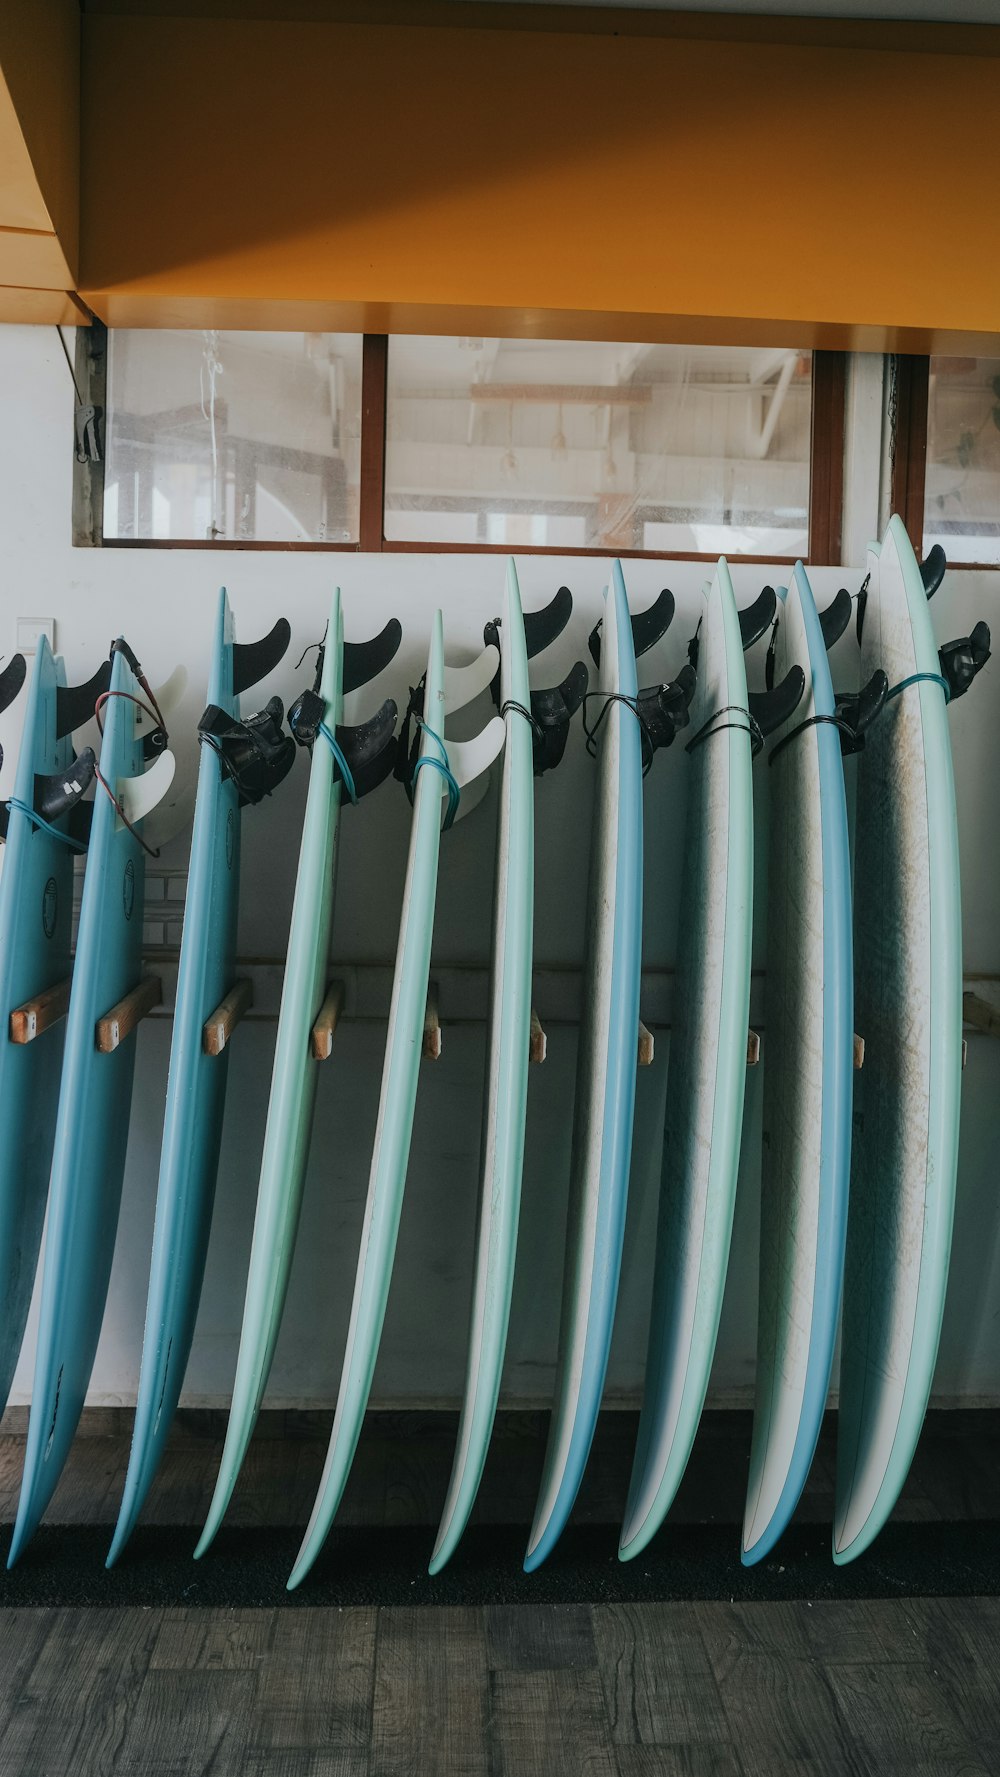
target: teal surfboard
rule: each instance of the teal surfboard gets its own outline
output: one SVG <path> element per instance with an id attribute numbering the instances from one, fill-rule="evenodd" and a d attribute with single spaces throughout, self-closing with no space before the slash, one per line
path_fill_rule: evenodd
<path id="1" fill-rule="evenodd" d="M 409 1156 L 429 974 L 438 870 L 442 796 L 448 795 L 450 819 L 479 800 L 489 767 L 505 740 L 505 721 L 495 715 L 476 738 L 459 743 L 445 738 L 445 716 L 468 703 L 491 683 L 500 662 L 492 644 L 467 667 L 448 669 L 444 662 L 442 615 L 434 616 L 427 669 L 419 709 L 410 709 L 418 722 L 419 740 L 412 775 L 413 819 L 374 1148 L 347 1342 L 333 1429 L 316 1501 L 288 1583 L 291 1590 L 305 1578 L 319 1553 L 340 1502 L 353 1459 L 371 1387 L 388 1294 Z"/>
<path id="2" fill-rule="evenodd" d="M 311 744 L 310 776 L 294 894 L 235 1383 L 220 1470 L 206 1523 L 195 1552 L 198 1558 L 209 1548 L 228 1506 L 256 1421 L 277 1342 L 295 1244 L 307 1163 L 319 1064 L 310 1054 L 310 1036 L 326 991 L 333 912 L 347 736 L 340 722 L 344 692 L 369 681 L 397 652 L 401 631 L 395 620 L 369 644 L 344 643 L 340 588 L 334 592 L 316 683 L 290 714 L 293 730 Z M 379 758 L 384 756 L 395 726 L 396 708 L 389 700 L 365 728 Z M 307 698 L 316 706 L 302 711 Z"/>
<path id="3" fill-rule="evenodd" d="M 901 520 L 893 516 L 881 546 L 870 546 L 861 635 L 861 680 L 880 667 L 890 680 L 885 706 L 858 761 L 854 883 L 855 1023 L 866 1047 L 856 1085 L 844 1297 L 833 1556 L 837 1563 L 849 1562 L 869 1546 L 892 1511 L 913 1458 L 928 1401 L 939 1342 L 950 1255 L 957 1164 L 962 1034 L 962 947 L 957 822 L 947 705 L 989 655 L 986 626 L 939 653 L 927 601 L 937 579 L 922 573 Z"/>
<path id="4" fill-rule="evenodd" d="M 654 743 L 656 717 L 665 723 L 659 745 L 673 738 L 673 723 L 653 692 L 649 719 L 642 712 L 635 657 L 664 634 L 673 616 L 674 600 L 666 590 L 649 610 L 631 620 L 621 564 L 614 562 L 601 633 L 591 644 L 600 671 L 599 689 L 590 695 L 589 737 L 597 762 L 588 889 L 584 995 L 578 1054 L 560 1333 L 554 1400 L 541 1485 L 524 1564 L 526 1572 L 537 1568 L 553 1549 L 567 1521 L 580 1486 L 595 1431 L 607 1367 L 620 1272 L 631 1152 L 638 1037 L 642 925 L 642 779 Z M 677 701 L 686 721 L 686 698 Z"/>
<path id="5" fill-rule="evenodd" d="M 229 1060 L 229 1045 L 217 1056 L 203 1047 L 204 1024 L 233 986 L 239 890 L 241 811 L 246 794 L 230 764 L 229 736 L 240 737 L 240 693 L 275 668 L 287 649 L 291 630 L 283 618 L 259 644 L 237 644 L 226 590 L 219 595 L 208 687 L 208 706 L 213 718 L 203 729 L 171 1045 L 143 1348 L 132 1444 L 121 1509 L 106 1565 L 113 1565 L 131 1533 L 159 1463 L 178 1402 L 193 1337 L 207 1254 L 220 1150 Z M 279 750 L 276 768 L 283 775 L 290 762 Z M 294 743 L 288 738 L 284 749 L 294 757 Z"/>
<path id="6" fill-rule="evenodd" d="M 13 1566 L 39 1522 L 57 1485 L 84 1403 L 105 1308 L 122 1190 L 136 1044 L 134 1028 L 110 1054 L 97 1051 L 96 1024 L 138 984 L 141 971 L 145 854 L 139 836 L 144 816 L 168 789 L 174 772 L 173 755 L 165 749 L 145 771 L 143 742 L 136 721 L 140 689 L 124 654 L 116 645 L 99 767 L 103 783 L 96 788 L 65 1037 L 50 1183 L 37 1346 L 23 1477 L 8 1565 Z"/>
<path id="7" fill-rule="evenodd" d="M 506 728 L 498 801 L 498 825 L 488 1037 L 480 1171 L 480 1193 L 466 1379 L 454 1463 L 429 1571 L 436 1574 L 453 1554 L 470 1516 L 483 1471 L 497 1406 L 511 1304 L 520 1203 L 530 1039 L 534 848 L 534 776 L 556 764 L 564 748 L 568 723 L 586 690 L 587 672 L 581 662 L 555 691 L 531 693 L 527 660 L 559 635 L 572 613 L 572 597 L 564 587 L 546 610 L 523 616 L 514 561 L 508 563 L 505 612 L 502 623 L 487 627 L 487 640 L 498 632 L 501 658 L 498 703 Z"/>
<path id="8" fill-rule="evenodd" d="M 770 653 L 778 677 L 797 664 L 805 676 L 805 695 L 788 723 L 775 732 L 769 754 L 770 798 L 759 1289 L 756 1398 L 742 1554 L 745 1565 L 760 1560 L 771 1551 L 794 1513 L 811 1465 L 827 1400 L 841 1298 L 847 1217 L 853 1080 L 853 973 L 850 860 L 841 740 L 850 730 L 840 726 L 826 649 L 849 623 L 854 606 L 845 591 L 820 618 L 804 567 L 798 562 L 783 600 Z"/>
<path id="9" fill-rule="evenodd" d="M 78 818 L 81 797 L 93 775 L 94 754 L 89 749 L 75 762 L 70 729 L 93 713 L 93 702 L 109 683 L 110 663 L 106 661 L 90 685 L 68 690 L 62 658 L 53 658 L 45 637 L 41 637 L 24 698 L 23 722 L 12 797 L 0 810 L 0 834 L 5 840 L 0 858 L 0 1128 L 4 1132 L 0 1150 L 0 1415 L 5 1407 L 22 1342 L 35 1276 L 47 1197 L 58 1100 L 65 1020 L 60 1017 L 27 1042 L 16 1042 L 11 1014 L 66 982 L 70 974 L 74 853 L 86 850 L 85 822 Z M 25 658 L 15 655 L 0 674 L 0 709 L 13 706 L 25 681 Z M 67 801 L 61 785 L 72 785 Z"/>
<path id="10" fill-rule="evenodd" d="M 740 618 L 726 561 L 722 557 L 705 596 L 694 647 L 698 675 L 687 745 L 689 782 L 653 1293 L 643 1404 L 619 1552 L 622 1559 L 632 1559 L 650 1542 L 670 1508 L 688 1461 L 703 1407 L 715 1350 L 729 1255 L 740 1152 L 747 1058 L 753 894 L 753 756 L 766 726 L 792 711 L 803 691 L 802 671 L 769 694 L 748 694 L 743 650 L 766 629 L 775 605 L 770 588 Z"/>

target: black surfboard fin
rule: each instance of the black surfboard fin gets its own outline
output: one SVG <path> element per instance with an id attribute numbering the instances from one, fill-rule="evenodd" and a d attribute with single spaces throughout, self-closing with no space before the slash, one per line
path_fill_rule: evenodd
<path id="1" fill-rule="evenodd" d="M 852 598 L 847 588 L 841 588 L 827 607 L 818 614 L 825 648 L 829 650 L 847 630 L 850 622 Z"/>
<path id="2" fill-rule="evenodd" d="M 924 560 L 919 563 L 920 576 L 929 601 L 941 584 L 947 568 L 947 561 L 943 547 L 939 544 L 935 544 Z"/>
<path id="3" fill-rule="evenodd" d="M 685 663 L 674 681 L 645 689 L 638 693 L 637 708 L 643 735 L 643 750 L 649 760 L 652 753 L 671 744 L 679 730 L 687 726 L 689 721 L 689 708 L 696 685 L 696 671 L 690 663 Z"/>
<path id="4" fill-rule="evenodd" d="M 867 730 L 882 711 L 889 688 L 887 674 L 881 669 L 876 669 L 863 687 L 857 693 L 835 693 L 835 713 L 840 730 L 842 757 L 850 756 L 864 750 Z"/>
<path id="5" fill-rule="evenodd" d="M 95 805 L 93 800 L 78 801 L 69 811 L 65 825 L 65 830 L 70 838 L 85 848 L 89 845 L 90 836 Z"/>
<path id="6" fill-rule="evenodd" d="M 26 676 L 26 662 L 23 654 L 15 653 L 4 668 L 0 672 L 0 714 L 11 705 L 23 686 Z"/>
<path id="7" fill-rule="evenodd" d="M 637 658 L 647 651 L 666 634 L 673 619 L 675 608 L 674 596 L 669 588 L 664 588 L 653 603 L 644 610 L 631 616 L 634 653 Z M 595 626 L 588 639 L 589 650 L 596 665 L 600 668 L 601 656 L 601 633 L 603 622 L 602 618 Z"/>
<path id="8" fill-rule="evenodd" d="M 287 618 L 281 617 L 275 623 L 270 632 L 255 642 L 249 643 L 234 642 L 232 646 L 233 695 L 238 695 L 263 679 L 277 666 L 287 651 L 291 637 L 291 629 Z"/>
<path id="9" fill-rule="evenodd" d="M 402 630 L 399 620 L 394 618 L 388 621 L 379 633 L 365 642 L 343 642 L 342 690 L 344 694 L 354 691 L 374 678 L 393 660 L 400 646 Z"/>
<path id="10" fill-rule="evenodd" d="M 370 718 L 356 726 L 338 725 L 336 732 L 337 741 L 350 769 L 357 801 L 373 790 L 392 774 L 396 759 L 396 736 L 397 704 L 389 697 Z M 336 774 L 342 779 L 340 767 L 335 765 Z"/>
<path id="11" fill-rule="evenodd" d="M 564 585 L 560 587 L 547 606 L 523 614 L 527 655 L 530 660 L 554 642 L 565 629 L 572 615 L 573 601 L 569 588 Z M 484 639 L 495 640 L 495 636 Z"/>
<path id="12" fill-rule="evenodd" d="M 235 720 L 217 705 L 208 705 L 198 724 L 199 741 L 212 746 L 218 755 L 223 776 L 234 781 L 238 789 L 240 807 L 255 805 L 271 793 L 289 773 L 296 755 L 295 741 L 282 730 L 284 711 L 281 699 L 274 696 L 264 708 L 243 721 Z"/>
<path id="13" fill-rule="evenodd" d="M 778 728 L 794 713 L 804 693 L 805 687 L 805 676 L 802 668 L 794 664 L 779 683 L 764 692 L 752 691 L 748 693 L 748 707 L 751 718 L 759 730 L 761 735 L 765 737 Z"/>
<path id="14" fill-rule="evenodd" d="M 743 650 L 746 650 L 757 642 L 766 632 L 773 621 L 777 602 L 775 589 L 769 585 L 764 587 L 756 599 L 749 605 L 738 612 Z"/>
<path id="15" fill-rule="evenodd" d="M 57 738 L 61 738 L 84 725 L 93 718 L 97 700 L 110 686 L 112 667 L 111 659 L 103 661 L 91 679 L 83 684 L 72 686 L 58 686 L 56 693 L 56 724 Z"/>
<path id="16" fill-rule="evenodd" d="M 951 702 L 964 694 L 990 657 L 991 649 L 991 636 L 989 626 L 981 620 L 975 626 L 970 636 L 961 638 L 943 646 L 939 652 L 941 672 L 948 685 Z"/>
<path id="17" fill-rule="evenodd" d="M 96 760 L 94 749 L 88 746 L 66 767 L 49 775 L 35 774 L 33 790 L 33 808 L 39 817 L 50 823 L 56 821 L 70 809 L 79 803 L 95 776 Z"/>
<path id="18" fill-rule="evenodd" d="M 551 689 L 531 690 L 530 702 L 533 721 L 533 772 L 537 777 L 558 765 L 564 753 L 571 719 L 581 706 L 588 687 L 589 673 L 584 661 L 577 661 L 563 681 Z"/>

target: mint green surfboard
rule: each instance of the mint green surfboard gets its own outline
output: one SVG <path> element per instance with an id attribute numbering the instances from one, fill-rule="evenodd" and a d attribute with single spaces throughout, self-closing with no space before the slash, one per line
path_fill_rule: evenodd
<path id="1" fill-rule="evenodd" d="M 498 665 L 497 648 L 489 646 L 470 666 L 449 670 L 444 663 L 442 614 L 434 616 L 420 718 L 420 743 L 412 781 L 413 819 L 374 1148 L 348 1336 L 333 1429 L 317 1498 L 288 1585 L 292 1590 L 305 1578 L 321 1549 L 340 1502 L 352 1464 L 371 1387 L 388 1294 L 410 1148 L 429 974 L 438 870 L 442 796 L 447 792 L 452 813 L 464 811 L 481 798 L 488 768 L 504 743 L 505 721 L 495 715 L 476 738 L 463 742 L 445 740 L 445 716 L 468 702 L 491 683 Z M 456 812 L 449 778 L 461 795 Z"/>
<path id="2" fill-rule="evenodd" d="M 270 1371 L 284 1307 L 302 1200 L 319 1064 L 310 1054 L 311 1032 L 325 996 L 333 915 L 343 773 L 328 736 L 338 733 L 344 690 L 356 688 L 389 662 L 398 648 L 401 627 L 394 621 L 371 643 L 357 645 L 357 667 L 348 674 L 352 645 L 344 643 L 340 588 L 333 595 L 316 694 L 321 701 L 325 734 L 317 733 L 312 749 L 309 784 L 292 911 L 236 1376 L 221 1466 L 207 1520 L 195 1552 L 196 1559 L 207 1551 L 223 1519 L 250 1441 Z M 395 724 L 395 704 L 387 704 L 373 721 L 391 734 Z M 288 716 L 295 733 L 295 708 Z"/>
<path id="3" fill-rule="evenodd" d="M 450 1560 L 468 1521 L 482 1476 L 496 1412 L 509 1321 L 517 1241 L 525 1131 L 531 1011 L 532 930 L 534 899 L 534 776 L 556 764 L 564 748 L 568 724 L 585 693 L 589 675 L 581 662 L 555 691 L 530 692 L 528 660 L 557 637 L 572 615 L 572 597 L 564 587 L 545 610 L 523 616 L 515 563 L 508 562 L 505 613 L 501 624 L 487 627 L 487 638 L 498 628 L 501 658 L 498 704 L 507 728 L 498 798 L 498 828 L 491 979 L 475 1269 L 464 1397 L 453 1468 L 429 1571 L 434 1575 Z"/>
<path id="4" fill-rule="evenodd" d="M 864 1066 L 857 1075 L 845 1270 L 833 1558 L 839 1565 L 853 1559 L 870 1545 L 894 1508 L 914 1455 L 931 1388 L 941 1329 L 950 1254 L 957 1170 L 962 1034 L 962 945 L 957 820 L 947 701 L 964 690 L 989 653 L 988 631 L 939 652 L 927 601 L 944 568 L 931 579 L 918 563 L 901 520 L 894 515 L 881 546 L 870 545 L 861 642 L 861 683 L 878 667 L 887 673 L 890 692 L 858 762 L 855 858 L 855 1022 L 865 1042 Z M 969 654 L 965 683 L 950 670 L 957 650 Z"/>

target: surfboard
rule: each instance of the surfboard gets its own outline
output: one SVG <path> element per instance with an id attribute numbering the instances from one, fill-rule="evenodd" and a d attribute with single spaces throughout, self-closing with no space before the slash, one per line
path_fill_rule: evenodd
<path id="1" fill-rule="evenodd" d="M 776 732 L 770 749 L 767 947 L 763 1058 L 764 1070 L 756 1401 L 742 1551 L 744 1565 L 770 1553 L 792 1516 L 809 1472 L 827 1400 L 841 1298 L 849 1180 L 853 1078 L 853 970 L 850 860 L 841 735 L 826 648 L 850 622 L 852 602 L 845 592 L 826 613 L 827 637 L 802 563 L 797 563 L 783 599 L 768 657 L 780 678 L 795 664 L 803 670 L 806 694 L 789 722 Z"/>
<path id="2" fill-rule="evenodd" d="M 220 1470 L 206 1523 L 194 1554 L 199 1559 L 210 1546 L 228 1506 L 257 1418 L 272 1363 L 286 1297 L 305 1180 L 319 1065 L 310 1052 L 311 1032 L 325 997 L 333 917 L 347 733 L 340 722 L 344 694 L 373 678 L 396 655 L 402 630 L 395 619 L 370 643 L 345 643 L 340 588 L 334 591 L 315 683 L 289 714 L 294 733 L 311 749 L 310 775 L 291 918 L 235 1382 Z M 364 730 L 378 739 L 374 754 L 383 759 L 395 729 L 396 706 L 389 699 Z"/>
<path id="3" fill-rule="evenodd" d="M 769 625 L 775 598 L 769 588 L 740 619 L 727 562 L 721 557 L 714 579 L 703 590 L 704 604 L 692 649 L 698 680 L 692 704 L 688 798 L 653 1290 L 643 1403 L 619 1553 L 630 1560 L 647 1545 L 667 1514 L 688 1461 L 703 1407 L 714 1355 L 730 1248 L 741 1140 L 747 1057 L 753 894 L 753 757 L 766 725 L 789 713 L 802 693 L 802 671 L 767 694 L 748 694 L 744 650 Z"/>
<path id="4" fill-rule="evenodd" d="M 218 600 L 208 686 L 208 709 L 200 727 L 201 748 L 171 1044 L 143 1347 L 131 1451 L 120 1512 L 106 1565 L 113 1566 L 128 1540 L 160 1461 L 180 1395 L 192 1341 L 207 1255 L 221 1142 L 229 1060 L 228 1044 L 220 1054 L 207 1053 L 202 1043 L 205 1023 L 233 986 L 240 873 L 241 809 L 256 791 L 242 788 L 238 765 L 232 764 L 231 738 L 240 736 L 240 693 L 275 668 L 287 649 L 291 628 L 282 618 L 259 644 L 237 644 L 226 589 Z M 288 736 L 268 776 L 268 792 L 291 765 L 295 744 Z"/>
<path id="5" fill-rule="evenodd" d="M 901 520 L 894 515 L 881 546 L 869 547 L 869 579 L 860 622 L 862 680 L 878 666 L 890 679 L 886 705 L 858 762 L 854 881 L 855 1019 L 866 1053 L 856 1084 L 844 1295 L 833 1557 L 838 1564 L 852 1560 L 871 1544 L 896 1503 L 915 1451 L 928 1400 L 938 1348 L 950 1255 L 957 1163 L 962 1031 L 962 955 L 957 820 L 946 703 L 971 679 L 954 675 L 956 645 L 939 654 L 927 602 L 934 581 L 921 572 Z M 973 673 L 989 653 L 989 632 L 977 625 L 985 634 L 985 651 L 965 644 Z"/>
<path id="6" fill-rule="evenodd" d="M 645 750 L 652 744 L 640 711 L 635 654 L 665 633 L 673 614 L 673 596 L 664 591 L 650 612 L 631 620 L 621 564 L 614 562 L 599 647 L 591 645 L 599 664 L 598 714 L 588 727 L 597 765 L 588 888 L 584 991 L 578 1054 L 560 1333 L 553 1407 L 540 1490 L 524 1563 L 525 1571 L 535 1570 L 553 1549 L 572 1509 L 589 1455 L 606 1374 L 619 1279 L 631 1151 L 638 1036 L 642 911 L 642 785 Z"/>
<path id="7" fill-rule="evenodd" d="M 66 1028 L 53 1151 L 32 1398 L 21 1490 L 8 1565 L 14 1565 L 38 1524 L 54 1492 L 81 1413 L 97 1346 L 111 1269 L 124 1172 L 136 1044 L 134 1028 L 111 1053 L 100 1053 L 96 1043 L 97 1022 L 138 984 L 141 968 L 145 854 L 140 839 L 121 818 L 120 808 L 138 825 L 156 792 L 165 793 L 173 774 L 173 754 L 162 749 L 144 774 L 144 746 L 135 725 L 139 687 L 120 643 L 115 646 L 99 768 L 102 781 L 96 790 Z"/>
<path id="8" fill-rule="evenodd" d="M 409 718 L 400 741 L 400 768 L 409 779 L 413 803 L 411 834 L 372 1163 L 346 1348 L 333 1427 L 318 1493 L 287 1587 L 294 1589 L 307 1575 L 321 1549 L 340 1502 L 354 1456 L 371 1387 L 388 1294 L 409 1156 L 429 974 L 440 843 L 442 796 L 448 795 L 448 821 L 461 813 L 465 788 L 485 774 L 505 739 L 505 721 L 495 715 L 476 738 L 459 743 L 446 739 L 445 718 L 491 684 L 500 661 L 492 644 L 468 668 L 448 669 L 444 662 L 442 614 L 438 610 L 434 618 L 422 695 L 409 713 L 418 722 L 415 756 L 407 750 Z"/>
<path id="9" fill-rule="evenodd" d="M 515 563 L 508 562 L 504 622 L 487 626 L 486 640 L 499 635 L 500 669 L 497 703 L 507 727 L 499 789 L 490 997 L 474 1277 L 465 1386 L 454 1463 L 429 1571 L 434 1575 L 450 1560 L 469 1519 L 484 1468 L 498 1400 L 512 1294 L 519 1215 L 524 1144 L 530 1034 L 534 847 L 534 773 L 550 768 L 564 748 L 568 723 L 586 691 L 587 671 L 581 662 L 555 692 L 531 693 L 527 660 L 559 635 L 572 613 L 572 597 L 564 587 L 546 610 L 523 617 Z"/>
<path id="10" fill-rule="evenodd" d="M 89 749 L 75 762 L 70 730 L 86 702 L 92 715 L 94 701 L 110 680 L 110 663 L 106 661 L 90 685 L 68 690 L 62 657 L 53 657 L 46 638 L 41 636 L 28 685 L 12 796 L 0 812 L 0 836 L 5 838 L 0 884 L 0 1128 L 4 1129 L 0 1163 L 0 1414 L 6 1405 L 23 1338 L 40 1248 L 54 1137 L 64 1031 L 65 995 L 59 992 L 70 977 L 74 854 L 86 851 L 85 822 L 74 818 L 93 773 L 94 755 Z M 27 677 L 24 656 L 16 655 L 0 675 L 0 708 L 13 706 Z M 39 1009 L 12 1016 L 40 1001 Z"/>

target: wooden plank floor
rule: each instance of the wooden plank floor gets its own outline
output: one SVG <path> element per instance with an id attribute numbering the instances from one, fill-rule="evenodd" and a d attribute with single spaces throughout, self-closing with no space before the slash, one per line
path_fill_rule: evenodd
<path id="1" fill-rule="evenodd" d="M 695 1604 L 269 1611 L 149 1610 L 0 1610 L 0 1769 L 8 1777 L 417 1777 L 740 1777 L 994 1777 L 1000 1763 L 1000 1600 L 851 1603 Z"/>
<path id="2" fill-rule="evenodd" d="M 484 1608 L 4 1608 L 0 1581 L 0 1774 L 7 1777 L 451 1777 L 888 1777 L 995 1777 L 1000 1768 L 1000 1599 L 496 1605 Z M 434 1523 L 451 1460 L 454 1421 L 449 1416 L 375 1415 L 368 1422 L 345 1518 L 355 1523 Z M 1000 1414 L 933 1414 L 900 1511 L 925 1521 L 998 1515 Z M 233 1504 L 233 1523 L 301 1523 L 310 1504 L 325 1446 L 328 1418 L 266 1416 Z M 129 1415 L 87 1415 L 50 1517 L 64 1523 L 112 1523 L 127 1462 Z M 677 1512 L 688 1520 L 737 1521 L 745 1477 L 746 1416 L 714 1414 L 707 1418 Z M 177 1427 L 147 1516 L 162 1523 L 199 1523 L 214 1481 L 224 1419 L 186 1414 Z M 499 1426 L 479 1516 L 496 1524 L 526 1518 L 537 1486 L 544 1422 L 533 1415 L 506 1415 Z M 607 1524 L 620 1510 L 636 1426 L 631 1414 L 604 1417 L 578 1517 Z M 830 1519 L 833 1446 L 827 1428 L 802 1513 L 807 1519 Z M 11 1519 L 24 1443 L 19 1429 L 0 1437 L 0 1514 Z"/>

